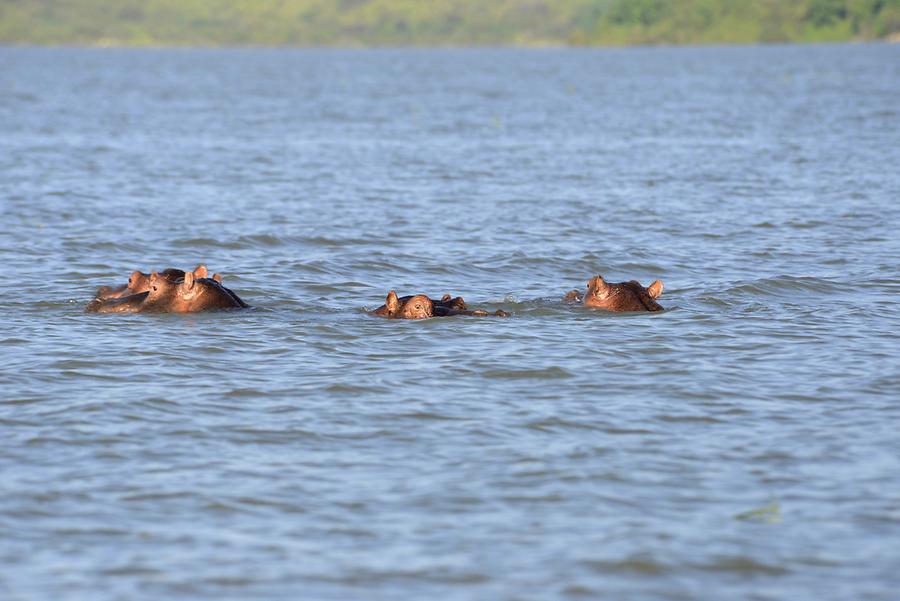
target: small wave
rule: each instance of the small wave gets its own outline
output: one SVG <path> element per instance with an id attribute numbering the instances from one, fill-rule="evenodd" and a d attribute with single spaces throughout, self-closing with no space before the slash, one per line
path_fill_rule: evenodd
<path id="1" fill-rule="evenodd" d="M 8 99 L 13 101 L 26 102 L 37 102 L 41 99 L 37 96 L 28 92 L 10 92 L 3 95 Z"/>
<path id="2" fill-rule="evenodd" d="M 371 238 L 337 238 L 327 237 L 319 235 L 306 238 L 302 242 L 312 246 L 322 246 L 328 248 L 341 248 L 346 246 L 369 245 L 376 241 Z"/>
<path id="3" fill-rule="evenodd" d="M 557 417 L 546 417 L 540 419 L 531 421 L 525 424 L 525 427 L 532 430 L 551 432 L 559 430 L 597 430 L 602 428 L 595 424 L 579 421 L 568 420 Z"/>
<path id="4" fill-rule="evenodd" d="M 235 388 L 223 394 L 227 398 L 258 398 L 265 397 L 266 393 L 255 388 Z"/>
<path id="5" fill-rule="evenodd" d="M 99 570 L 99 574 L 112 577 L 122 577 L 135 576 L 142 577 L 155 576 L 165 574 L 162 570 L 137 564 L 128 564 Z"/>
<path id="6" fill-rule="evenodd" d="M 280 246 L 284 243 L 279 237 L 272 235 L 262 234 L 260 235 L 247 235 L 239 237 L 236 243 L 242 248 L 248 248 L 271 247 Z"/>
<path id="7" fill-rule="evenodd" d="M 176 247 L 205 247 L 228 248 L 237 248 L 235 245 L 209 238 L 185 238 L 183 239 L 177 239 L 172 241 L 172 245 Z"/>
<path id="8" fill-rule="evenodd" d="M 807 221 L 794 219 L 786 222 L 786 226 L 793 229 L 814 229 L 820 227 L 829 225 L 829 223 L 824 221 L 818 220 L 809 220 Z"/>
<path id="9" fill-rule="evenodd" d="M 731 287 L 725 291 L 725 295 L 754 296 L 779 296 L 799 292 L 835 293 L 841 289 L 841 284 L 822 278 L 807 276 L 794 276 L 783 275 L 769 278 L 763 278 Z"/>
<path id="10" fill-rule="evenodd" d="M 623 572 L 631 572 L 648 575 L 656 575 L 663 574 L 671 570 L 671 566 L 656 560 L 648 556 L 637 555 L 621 559 L 607 560 L 593 560 L 583 561 L 582 564 L 591 569 L 598 572 L 614 574 L 619 574 Z"/>
<path id="11" fill-rule="evenodd" d="M 785 567 L 762 562 L 750 557 L 740 556 L 719 557 L 710 563 L 696 565 L 692 566 L 703 571 L 718 572 L 732 572 L 742 574 L 756 574 L 781 575 L 789 573 L 789 570 Z"/>
<path id="12" fill-rule="evenodd" d="M 391 416 L 392 419 L 403 420 L 428 421 L 463 421 L 465 418 L 436 413 L 431 411 L 412 411 L 414 412 L 402 413 L 398 413 Z"/>
<path id="13" fill-rule="evenodd" d="M 353 384 L 337 383 L 329 385 L 325 389 L 325 391 L 337 394 L 345 393 L 355 395 L 367 393 L 389 393 L 391 389 L 381 386 L 365 386 Z"/>
<path id="14" fill-rule="evenodd" d="M 678 415 L 662 414 L 655 417 L 659 420 L 668 423 L 692 423 L 713 424 L 720 423 L 723 421 L 708 415 Z"/>
<path id="15" fill-rule="evenodd" d="M 226 429 L 226 431 L 233 442 L 239 444 L 255 444 L 259 445 L 268 444 L 274 444 L 276 445 L 296 442 L 303 439 L 318 439 L 322 436 L 315 432 L 309 430 L 293 429 L 279 430 L 248 427 L 234 427 Z"/>
<path id="16" fill-rule="evenodd" d="M 323 294 L 345 294 L 351 290 L 366 290 L 370 286 L 361 282 L 353 281 L 341 281 L 343 282 L 325 283 L 313 282 L 305 283 L 304 286 L 308 291 Z"/>
<path id="17" fill-rule="evenodd" d="M 500 370 L 491 370 L 484 373 L 483 375 L 488 378 L 507 379 L 560 379 L 573 377 L 571 373 L 563 368 L 554 366 L 549 368 L 516 370 L 512 369 Z"/>

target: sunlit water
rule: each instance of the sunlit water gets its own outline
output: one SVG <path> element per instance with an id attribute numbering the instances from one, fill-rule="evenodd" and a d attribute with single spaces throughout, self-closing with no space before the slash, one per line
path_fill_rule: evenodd
<path id="1" fill-rule="evenodd" d="M 900 242 L 900 46 L 871 45 L 689 49 L 281 51 L 0 49 L 0 597 L 7 599 L 778 599 L 895 599 L 900 586 Z M 84 314 L 84 307 L 98 285 L 122 283 L 133 269 L 190 268 L 202 261 L 255 309 L 185 316 Z M 564 305 L 560 297 L 599 272 L 612 281 L 663 279 L 665 313 L 616 316 Z M 463 295 L 471 306 L 511 311 L 510 319 L 450 318 L 405 323 L 368 317 L 389 292 Z"/>

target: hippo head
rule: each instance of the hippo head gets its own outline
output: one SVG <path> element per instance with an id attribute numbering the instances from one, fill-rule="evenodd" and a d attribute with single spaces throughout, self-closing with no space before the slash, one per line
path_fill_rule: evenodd
<path id="1" fill-rule="evenodd" d="M 170 304 L 174 300 L 179 284 L 160 273 L 154 272 L 149 277 L 148 295 L 147 302 L 156 305 Z"/>
<path id="2" fill-rule="evenodd" d="M 597 275 L 590 279 L 587 284 L 587 292 L 585 296 L 585 304 L 588 304 L 588 300 L 602 301 L 606 300 L 612 293 L 612 289 L 605 281 L 601 275 Z"/>
<path id="3" fill-rule="evenodd" d="M 213 279 L 221 284 L 222 276 L 218 273 L 216 273 L 211 276 L 209 275 L 207 267 L 203 264 L 198 264 L 196 268 L 192 272 L 195 279 L 200 278 L 209 278 Z"/>
<path id="4" fill-rule="evenodd" d="M 195 279 L 202 278 L 210 278 L 221 284 L 222 280 L 221 274 L 215 273 L 211 276 L 209 276 L 207 267 L 200 263 L 192 272 Z M 165 270 L 168 271 L 179 271 L 179 275 L 171 279 L 176 280 L 184 278 L 184 272 L 180 272 L 180 270 Z"/>
<path id="5" fill-rule="evenodd" d="M 660 311 L 665 310 L 654 300 L 662 294 L 664 284 L 659 280 L 654 281 L 648 288 L 644 288 L 639 282 L 633 280 L 628 282 L 616 283 L 608 283 L 598 274 L 589 280 L 587 290 L 583 302 L 585 306 L 599 308 L 609 311 L 621 312 L 644 311 Z"/>
<path id="6" fill-rule="evenodd" d="M 453 297 L 449 294 L 445 294 L 439 302 L 440 305 L 447 309 L 464 311 L 469 308 L 462 297 Z"/>
<path id="7" fill-rule="evenodd" d="M 186 272 L 182 270 L 173 268 L 168 268 L 158 273 L 171 281 L 176 282 L 184 278 Z M 209 278 L 207 266 L 200 264 L 191 272 L 195 278 Z"/>
<path id="8" fill-rule="evenodd" d="M 127 283 L 126 290 L 131 294 L 135 294 L 149 291 L 151 274 L 146 274 L 136 270 L 130 276 Z"/>
<path id="9" fill-rule="evenodd" d="M 194 272 L 186 272 L 183 279 L 174 281 L 156 272 L 151 275 L 150 287 L 146 302 L 147 310 L 167 312 L 189 312 L 240 307 L 247 307 L 244 303 L 224 287 L 216 279 L 195 277 Z"/>
<path id="10" fill-rule="evenodd" d="M 390 318 L 401 319 L 422 319 L 434 317 L 434 308 L 432 300 L 428 297 L 424 295 L 418 295 L 412 296 L 402 302 L 398 298 L 395 292 L 391 291 L 386 298 L 385 307 Z"/>
<path id="11" fill-rule="evenodd" d="M 139 271 L 134 271 L 131 275 L 128 281 L 127 288 L 128 294 L 135 294 L 150 291 L 152 273 L 146 274 Z M 185 276 L 186 272 L 182 270 L 173 268 L 169 268 L 157 273 L 157 274 L 173 283 L 182 280 Z M 204 278 L 208 277 L 208 271 L 205 265 L 200 264 L 191 272 L 195 278 Z M 220 275 L 217 281 L 222 281 Z"/>
<path id="12" fill-rule="evenodd" d="M 171 279 L 169 274 L 153 272 L 150 277 L 149 293 L 147 299 L 147 304 L 159 310 L 170 311 L 179 311 L 190 305 L 201 292 L 203 287 L 197 284 L 193 272 L 185 272 L 182 279 Z"/>
<path id="13" fill-rule="evenodd" d="M 605 300 L 615 293 L 620 285 L 612 285 L 607 283 L 600 274 L 590 279 L 587 284 L 587 292 L 585 299 L 593 299 L 597 301 L 601 301 Z M 646 290 L 650 297 L 655 300 L 662 294 L 664 286 L 662 280 L 655 280 Z"/>

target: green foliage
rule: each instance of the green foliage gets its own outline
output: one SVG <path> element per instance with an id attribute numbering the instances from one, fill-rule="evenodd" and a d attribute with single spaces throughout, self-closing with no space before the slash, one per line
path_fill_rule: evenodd
<path id="1" fill-rule="evenodd" d="M 734 516 L 737 520 L 753 522 L 764 524 L 779 524 L 782 520 L 780 505 L 776 500 L 766 505 L 749 510 L 738 514 Z"/>
<path id="2" fill-rule="evenodd" d="M 619 0 L 611 7 L 609 18 L 613 23 L 624 26 L 633 25 L 641 25 L 646 27 L 657 23 L 663 16 L 666 11 L 667 5 L 665 0 Z"/>
<path id="3" fill-rule="evenodd" d="M 836 22 L 845 20 L 847 16 L 847 8 L 845 0 L 811 0 L 807 8 L 805 18 L 816 27 L 826 27 L 832 25 Z"/>
<path id="4" fill-rule="evenodd" d="M 768 41 L 804 41 L 870 39 L 897 36 L 900 31 L 900 0 L 457 0 L 427 3 L 421 0 L 114 0 L 0 0 L 0 43 L 27 44 L 144 45 L 323 45 L 346 46 L 375 45 L 476 45 L 736 43 Z"/>

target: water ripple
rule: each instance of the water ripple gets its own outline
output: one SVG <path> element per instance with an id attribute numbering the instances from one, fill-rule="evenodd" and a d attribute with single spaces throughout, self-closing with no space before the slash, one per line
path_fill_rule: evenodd
<path id="1" fill-rule="evenodd" d="M 899 164 L 896 49 L 886 45 L 555 50 L 119 50 L 0 48 L 0 171 L 3 175 L 0 294 L 0 461 L 5 487 L 0 499 L 0 590 L 14 598 L 296 598 L 345 599 L 613 598 L 893 599 L 900 587 L 891 552 L 897 538 L 898 325 L 897 175 L 884 166 Z M 132 270 L 202 263 L 219 272 L 252 310 L 186 315 L 87 315 L 83 308 L 98 286 L 124 281 Z M 666 282 L 659 314 L 613 314 L 563 303 L 562 296 L 598 272 L 615 281 Z M 506 319 L 381 320 L 366 316 L 389 292 L 463 295 L 472 307 L 511 312 Z"/>

